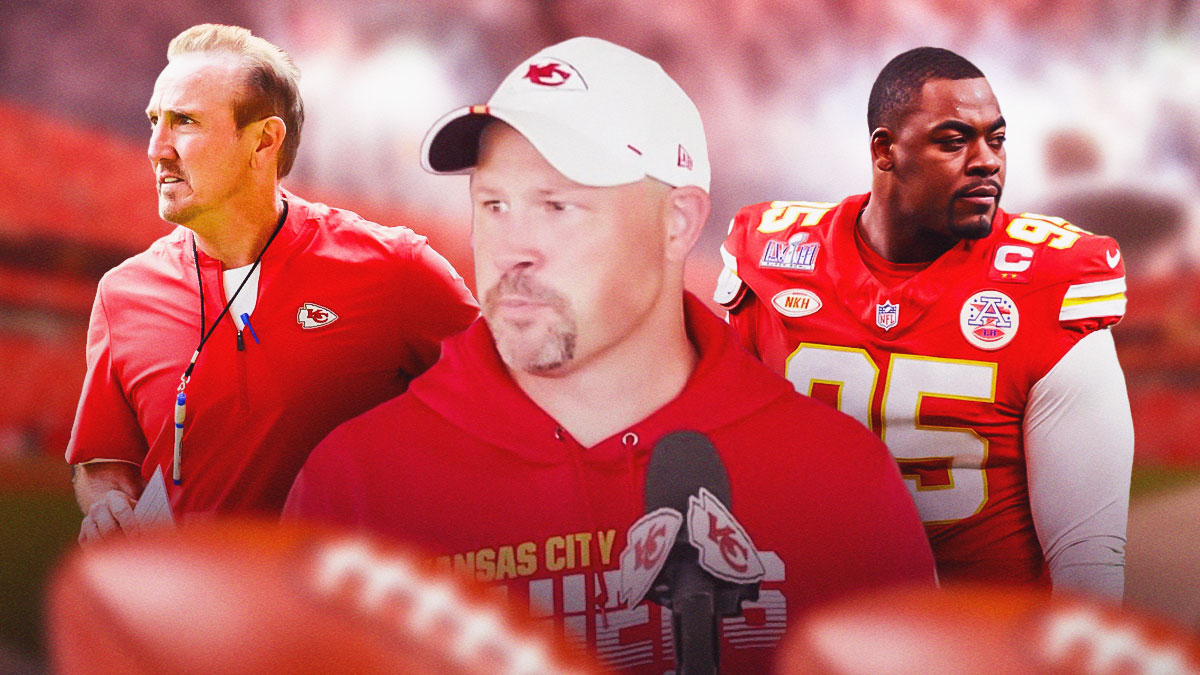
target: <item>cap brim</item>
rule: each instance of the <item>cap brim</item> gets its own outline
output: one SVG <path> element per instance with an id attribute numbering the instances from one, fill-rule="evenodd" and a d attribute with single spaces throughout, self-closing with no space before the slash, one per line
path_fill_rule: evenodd
<path id="1" fill-rule="evenodd" d="M 434 174 L 453 174 L 462 173 L 473 167 L 477 162 L 479 139 L 483 129 L 491 121 L 496 118 L 487 113 L 475 112 L 483 106 L 469 106 L 452 111 L 437 121 L 424 138 L 421 151 L 421 161 L 424 169 Z"/>
<path id="2" fill-rule="evenodd" d="M 629 157 L 600 146 L 583 134 L 549 116 L 523 110 L 498 109 L 490 106 L 468 106 L 448 113 L 436 122 L 424 138 L 421 154 L 422 167 L 435 174 L 457 174 L 467 172 L 477 164 L 481 132 L 493 120 L 503 121 L 523 135 L 554 168 L 570 180 L 584 185 L 602 187 L 621 185 L 638 181 L 647 176 L 635 150 L 629 148 Z"/>

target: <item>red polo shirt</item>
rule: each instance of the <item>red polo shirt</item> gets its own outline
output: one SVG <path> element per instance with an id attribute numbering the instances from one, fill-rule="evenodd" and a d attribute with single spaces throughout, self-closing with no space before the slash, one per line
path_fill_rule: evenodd
<path id="1" fill-rule="evenodd" d="M 182 484 L 167 486 L 176 515 L 199 512 L 279 512 L 296 474 L 311 450 L 335 425 L 403 392 L 410 380 L 438 360 L 441 339 L 466 327 L 477 315 L 477 305 L 452 266 L 409 229 L 380 227 L 350 212 L 304 201 L 288 193 L 289 212 L 283 227 L 262 258 L 256 305 L 250 321 L 260 342 L 247 335 L 239 350 L 235 323 L 227 314 L 204 347 L 187 388 L 187 416 L 182 449 Z M 182 226 L 109 272 L 100 281 L 88 331 L 87 373 L 66 457 L 71 464 L 97 459 L 116 459 L 140 464 L 145 479 L 160 465 L 167 480 L 172 474 L 175 391 L 200 338 L 200 301 L 191 231 Z M 205 320 L 211 324 L 225 304 L 221 261 L 198 253 L 205 305 Z"/>

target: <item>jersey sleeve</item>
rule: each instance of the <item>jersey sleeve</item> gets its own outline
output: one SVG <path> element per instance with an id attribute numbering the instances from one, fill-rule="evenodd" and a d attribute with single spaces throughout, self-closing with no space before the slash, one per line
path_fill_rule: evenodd
<path id="1" fill-rule="evenodd" d="M 1084 336 L 1032 389 L 1023 427 L 1031 512 L 1055 590 L 1074 589 L 1119 600 L 1122 596 L 1129 490 L 1134 441 L 1130 409 L 1124 379 L 1109 330 L 1098 330 Z"/>
<path id="2" fill-rule="evenodd" d="M 408 231 L 410 259 L 402 268 L 398 287 L 399 301 L 395 304 L 400 314 L 399 321 L 412 362 L 404 366 L 410 378 L 422 373 L 438 360 L 442 339 L 466 329 L 478 317 L 479 307 L 463 279 L 448 261 L 428 244 L 426 239 Z"/>
<path id="3" fill-rule="evenodd" d="M 118 460 L 140 465 L 148 452 L 148 446 L 134 410 L 126 397 L 112 353 L 111 334 L 104 298 L 105 281 L 102 279 L 98 287 L 89 323 L 86 350 L 87 370 L 66 454 L 66 461 L 72 465 L 97 460 Z"/>
<path id="4" fill-rule="evenodd" d="M 1124 262 L 1121 251 L 1116 241 L 1110 237 L 1088 234 L 1082 233 L 1075 245 L 1067 251 L 1065 274 L 1066 282 L 1058 317 L 1060 325 L 1064 328 L 1086 334 L 1116 324 L 1124 316 L 1126 305 L 1126 291 Z"/>
<path id="5" fill-rule="evenodd" d="M 740 344 L 759 359 L 756 344 L 754 314 L 752 307 L 755 301 L 754 294 L 740 277 L 738 271 L 739 259 L 746 247 L 746 224 L 757 206 L 749 206 L 741 209 L 730 222 L 727 238 L 720 248 L 723 267 L 717 281 L 713 297 L 714 301 L 727 310 L 726 319 L 737 334 Z"/>
<path id="6" fill-rule="evenodd" d="M 739 267 L 747 258 L 748 252 L 753 246 L 751 222 L 769 205 L 764 203 L 747 206 L 740 209 L 730 223 L 726 238 L 720 249 L 723 267 L 718 279 L 713 298 L 715 302 L 731 312 L 739 306 L 750 292 L 748 286 L 739 275 Z"/>

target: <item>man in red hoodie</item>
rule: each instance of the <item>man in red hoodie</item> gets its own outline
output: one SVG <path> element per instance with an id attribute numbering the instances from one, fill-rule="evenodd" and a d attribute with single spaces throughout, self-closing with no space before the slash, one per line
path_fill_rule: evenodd
<path id="1" fill-rule="evenodd" d="M 709 438 L 727 470 L 736 518 L 761 564 L 759 599 L 723 621 L 721 666 L 732 672 L 764 671 L 781 636 L 807 607 L 850 591 L 903 582 L 934 583 L 933 562 L 914 506 L 883 444 L 850 418 L 799 394 L 738 347 L 736 334 L 683 287 L 684 262 L 709 214 L 709 168 L 702 124 L 694 104 L 655 62 L 600 39 L 576 38 L 540 51 L 509 74 L 487 105 L 455 110 L 437 123 L 425 140 L 422 163 L 434 173 L 470 173 L 476 277 L 485 318 L 444 344 L 442 359 L 406 393 L 341 426 L 314 451 L 290 492 L 284 516 L 340 523 L 413 541 L 429 549 L 439 563 L 501 586 L 511 601 L 556 624 L 611 665 L 634 672 L 661 673 L 674 667 L 669 612 L 618 592 L 629 527 L 647 511 L 643 496 L 651 451 L 667 434 L 690 429 Z"/>

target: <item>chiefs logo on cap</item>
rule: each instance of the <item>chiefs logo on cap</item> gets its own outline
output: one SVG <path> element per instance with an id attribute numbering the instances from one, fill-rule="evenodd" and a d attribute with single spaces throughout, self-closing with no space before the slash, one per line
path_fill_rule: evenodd
<path id="1" fill-rule="evenodd" d="M 564 62 L 557 60 L 550 60 L 543 62 L 530 62 L 526 73 L 521 77 L 535 85 L 567 89 L 582 90 L 588 88 L 576 69 Z"/>

